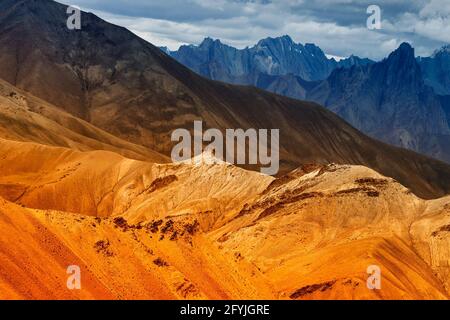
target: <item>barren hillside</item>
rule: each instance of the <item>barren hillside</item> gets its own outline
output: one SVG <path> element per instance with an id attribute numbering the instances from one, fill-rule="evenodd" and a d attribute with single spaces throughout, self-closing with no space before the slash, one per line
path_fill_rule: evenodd
<path id="1" fill-rule="evenodd" d="M 423 201 L 397 182 L 362 166 L 306 166 L 278 179 L 241 169 L 228 164 L 156 164 L 134 160 L 106 151 L 81 152 L 29 143 L 0 140 L 0 187 L 0 206 L 2 230 L 0 241 L 0 285 L 3 298 L 210 298 L 253 299 L 259 298 L 302 299 L 334 298 L 343 299 L 445 299 L 449 297 L 448 276 L 449 271 L 448 232 L 450 199 Z M 65 267 L 72 264 L 81 265 L 85 287 L 78 292 L 65 289 Z M 378 265 L 382 271 L 382 290 L 368 290 L 366 285 L 368 265 Z"/>

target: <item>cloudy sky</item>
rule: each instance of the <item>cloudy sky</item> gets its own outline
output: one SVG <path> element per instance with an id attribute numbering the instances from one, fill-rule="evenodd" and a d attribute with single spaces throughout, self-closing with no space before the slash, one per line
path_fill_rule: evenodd
<path id="1" fill-rule="evenodd" d="M 85 10 L 90 11 L 109 21 L 127 28 L 156 45 L 176 49 L 182 44 L 198 44 L 207 36 L 220 39 L 225 43 L 240 48 L 254 45 L 259 39 L 289 34 L 296 42 L 317 44 L 328 54 L 343 57 L 353 54 L 380 60 L 404 41 L 408 41 L 415 47 L 417 55 L 427 56 L 442 45 L 450 43 L 450 0 L 267 0 L 86 0 L 66 0 L 65 3 L 79 6 Z M 367 25 L 368 14 L 366 9 L 371 5 L 378 5 L 381 9 L 382 24 L 380 30 L 368 30 Z"/>

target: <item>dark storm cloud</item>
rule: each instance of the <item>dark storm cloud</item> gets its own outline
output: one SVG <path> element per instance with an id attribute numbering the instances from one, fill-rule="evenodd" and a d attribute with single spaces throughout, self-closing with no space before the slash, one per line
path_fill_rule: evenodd
<path id="1" fill-rule="evenodd" d="M 344 0 L 316 0 L 312 1 L 306 1 L 290 6 L 290 12 L 298 14 L 313 17 L 318 21 L 327 22 L 335 22 L 340 25 L 345 26 L 360 25 L 366 22 L 366 10 L 371 5 L 378 5 L 382 10 L 384 19 L 392 20 L 402 15 L 406 12 L 417 12 L 426 4 L 427 0 L 413 0 L 409 1 L 403 0 L 383 0 L 381 1 L 367 0 L 348 1 Z"/>
<path id="2" fill-rule="evenodd" d="M 122 0 L 74 0 L 73 3 L 83 7 L 115 14 L 133 17 L 141 17 L 174 21 L 181 22 L 187 22 L 200 21 L 206 19 L 226 19 L 238 16 L 242 4 L 249 1 L 234 1 L 230 0 L 226 2 L 225 6 L 221 5 L 219 1 L 175 0 L 140 0 L 136 1 Z"/>
<path id="3" fill-rule="evenodd" d="M 220 39 L 224 42 L 238 47 L 251 46 L 261 38 L 279 36 L 287 33 L 297 42 L 313 42 L 322 47 L 327 53 L 339 56 L 346 56 L 353 54 L 379 59 L 385 56 L 403 41 L 411 42 L 419 55 L 427 55 L 440 46 L 450 41 L 450 0 L 444 0 L 300 0 L 136 0 L 131 2 L 123 0 L 72 0 L 72 4 L 91 10 L 108 20 L 127 27 L 136 33 L 157 45 L 167 45 L 173 49 L 184 43 L 198 44 L 206 36 Z M 366 29 L 366 21 L 368 16 L 366 12 L 368 5 L 379 5 L 382 11 L 382 29 L 374 31 Z"/>

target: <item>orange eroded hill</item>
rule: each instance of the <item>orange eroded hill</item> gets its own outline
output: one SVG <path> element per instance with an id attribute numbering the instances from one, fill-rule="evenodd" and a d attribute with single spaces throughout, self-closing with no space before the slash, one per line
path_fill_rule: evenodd
<path id="1" fill-rule="evenodd" d="M 369 169 L 358 166 L 328 166 L 316 169 L 304 175 L 290 177 L 281 185 L 274 184 L 256 201 L 247 205 L 234 221 L 213 232 L 215 238 L 227 250 L 236 251 L 254 263 L 276 283 L 282 297 L 301 298 L 380 298 L 384 299 L 399 298 L 405 299 L 448 298 L 448 283 L 449 259 L 447 242 L 450 237 L 450 232 L 446 231 L 450 198 L 432 201 L 425 201 L 415 196 L 408 190 L 392 179 L 384 177 Z M 379 265 L 383 275 L 383 290 L 367 290 L 366 283 L 367 275 L 366 270 L 369 265 Z M 422 225 L 424 217 L 433 206 L 436 212 L 433 228 L 422 233 L 420 237 L 411 231 L 411 226 Z M 431 263 L 420 252 L 429 250 L 439 250 L 442 259 L 439 268 L 430 268 Z M 422 248 L 418 251 L 417 244 L 420 238 Z M 436 245 L 437 236 L 443 243 Z M 440 230 L 438 237 L 433 230 Z"/>
<path id="2" fill-rule="evenodd" d="M 24 143 L 0 140 L 0 169 L 3 173 L 0 177 L 0 195 L 9 200 L 32 208 L 57 210 L 96 216 L 114 216 L 121 215 L 133 221 L 171 215 L 184 215 L 194 213 L 201 213 L 208 218 L 205 223 L 210 224 L 225 217 L 261 192 L 274 178 L 245 170 L 227 164 L 217 165 L 157 164 L 127 159 L 114 153 L 105 151 L 83 152 L 73 151 L 69 149 L 50 147 L 32 143 Z"/>
<path id="3" fill-rule="evenodd" d="M 152 298 L 311 299 L 331 298 L 346 299 L 448 299 L 450 198 L 427 201 L 419 198 L 397 182 L 362 166 L 306 166 L 278 179 L 241 169 L 225 163 L 215 164 L 196 163 L 156 164 L 134 160 L 106 151 L 84 152 L 29 143 L 0 140 L 0 197 L 0 220 L 2 231 L 0 242 L 0 290 L 3 298 Z M 80 291 L 67 291 L 65 267 L 71 264 L 81 265 L 85 287 Z M 366 285 L 368 265 L 380 266 L 382 274 L 382 290 L 369 290 Z"/>
<path id="4" fill-rule="evenodd" d="M 190 231 L 175 240 L 166 239 L 160 240 L 163 231 L 154 231 L 136 226 L 126 226 L 112 219 L 101 219 L 53 211 L 43 211 L 27 209 L 0 199 L 0 227 L 2 231 L 0 235 L 0 297 L 4 299 L 214 299 L 274 298 L 268 281 L 256 268 L 247 262 L 235 261 L 233 257 L 224 255 L 190 224 L 180 225 Z M 68 276 L 66 270 L 69 265 L 78 265 L 81 269 L 81 290 L 68 290 L 66 284 Z"/>

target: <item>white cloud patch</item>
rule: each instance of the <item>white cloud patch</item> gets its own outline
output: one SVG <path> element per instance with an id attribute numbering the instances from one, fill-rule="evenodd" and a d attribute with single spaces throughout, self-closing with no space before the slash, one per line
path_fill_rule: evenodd
<path id="1" fill-rule="evenodd" d="M 384 57 L 404 40 L 413 44 L 420 55 L 430 55 L 437 47 L 450 42 L 450 0 L 380 0 L 376 3 L 381 7 L 383 21 L 381 30 L 367 30 L 366 25 L 367 16 L 366 9 L 374 0 L 182 0 L 136 0 L 132 2 L 125 0 L 73 0 L 74 4 L 87 8 L 107 20 L 126 27 L 140 36 L 158 46 L 167 46 L 173 50 L 184 44 L 198 44 L 207 36 L 219 39 L 224 43 L 241 48 L 254 45 L 260 39 L 288 34 L 297 42 L 318 44 L 327 54 L 343 57 L 353 54 L 374 59 L 380 59 Z"/>

